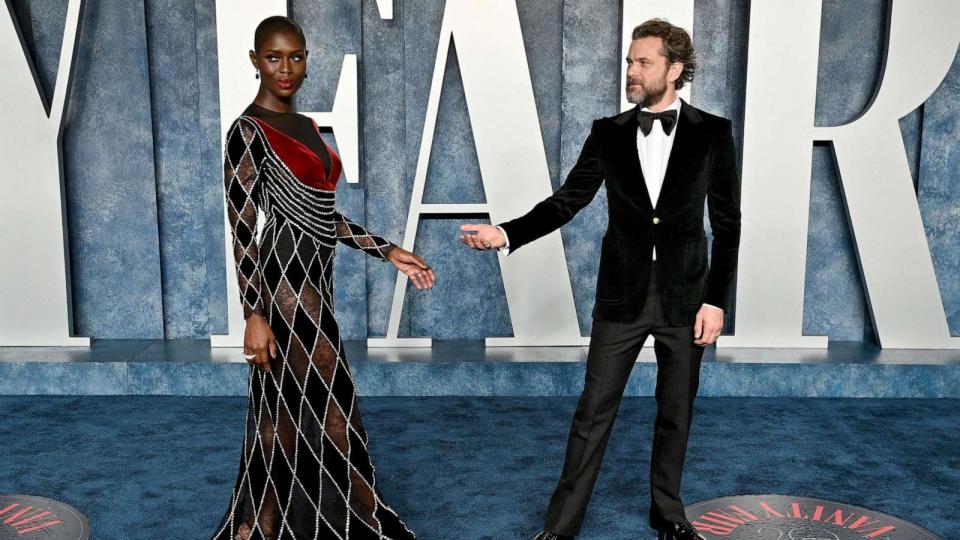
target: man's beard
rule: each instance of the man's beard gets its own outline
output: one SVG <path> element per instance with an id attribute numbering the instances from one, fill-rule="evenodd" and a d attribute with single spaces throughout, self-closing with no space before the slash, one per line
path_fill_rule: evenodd
<path id="1" fill-rule="evenodd" d="M 667 89 L 667 83 L 666 78 L 662 78 L 658 86 L 647 88 L 642 85 L 638 85 L 640 89 L 631 93 L 628 85 L 626 95 L 628 102 L 648 108 L 657 103 L 662 99 Z"/>

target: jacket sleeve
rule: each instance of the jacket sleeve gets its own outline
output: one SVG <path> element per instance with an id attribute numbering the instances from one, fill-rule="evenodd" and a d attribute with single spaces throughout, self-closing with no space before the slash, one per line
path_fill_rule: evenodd
<path id="1" fill-rule="evenodd" d="M 388 255 L 396 246 L 382 237 L 370 233 L 362 226 L 349 219 L 338 212 L 334 212 L 333 217 L 338 241 L 354 249 L 359 249 L 372 256 L 382 260 L 386 260 Z"/>
<path id="2" fill-rule="evenodd" d="M 262 283 L 258 249 L 256 241 L 257 208 L 260 195 L 259 188 L 260 163 L 255 148 L 262 148 L 262 141 L 257 141 L 258 133 L 246 120 L 239 119 L 231 125 L 226 138 L 224 157 L 224 181 L 227 215 L 233 238 L 233 250 L 242 305 L 245 320 L 255 313 L 263 316 Z"/>
<path id="3" fill-rule="evenodd" d="M 539 203 L 527 214 L 499 225 L 509 238 L 511 255 L 520 247 L 556 230 L 568 222 L 584 207 L 592 201 L 603 182 L 604 177 L 600 162 L 597 138 L 597 129 L 598 121 L 594 121 L 591 131 L 584 144 L 577 162 L 568 174 L 566 180 L 554 194 Z"/>
<path id="4" fill-rule="evenodd" d="M 707 192 L 707 206 L 713 237 L 711 252 L 711 262 L 708 275 L 706 296 L 704 302 L 728 311 L 732 302 L 732 292 L 737 270 L 741 225 L 740 198 L 740 179 L 737 167 L 737 157 L 730 121 L 725 121 L 714 147 L 712 165 Z"/>

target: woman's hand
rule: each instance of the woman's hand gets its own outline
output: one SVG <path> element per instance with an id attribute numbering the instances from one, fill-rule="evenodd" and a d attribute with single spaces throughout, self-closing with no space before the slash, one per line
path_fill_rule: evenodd
<path id="1" fill-rule="evenodd" d="M 416 288 L 421 289 L 431 289 L 436 279 L 434 272 L 424 260 L 415 254 L 403 249 L 399 247 L 394 247 L 387 256 L 388 260 L 401 272 L 408 276 Z"/>
<path id="2" fill-rule="evenodd" d="M 277 354 L 277 349 L 275 336 L 265 318 L 258 314 L 254 313 L 247 320 L 244 341 L 244 356 L 256 355 L 254 357 L 247 360 L 253 365 L 261 369 L 268 369 L 270 358 L 276 358 Z"/>

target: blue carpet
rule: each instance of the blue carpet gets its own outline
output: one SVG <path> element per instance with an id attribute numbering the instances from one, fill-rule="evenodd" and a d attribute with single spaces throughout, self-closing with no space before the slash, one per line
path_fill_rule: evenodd
<path id="1" fill-rule="evenodd" d="M 238 465 L 244 398 L 193 398 L 152 396 L 67 397 L 0 396 L 4 417 L 0 434 L 0 492 L 46 496 L 74 505 L 88 516 L 96 539 L 207 538 L 224 511 Z M 960 499 L 960 400 L 866 399 L 699 398 L 683 488 L 686 503 L 740 493 L 779 493 L 839 500 L 908 519 L 948 539 L 960 538 L 960 524 L 955 518 Z M 526 539 L 537 529 L 561 465 L 565 439 L 576 398 L 365 398 L 361 402 L 383 495 L 424 540 L 451 538 L 458 532 L 477 539 Z M 652 398 L 628 398 L 624 403 L 581 537 L 585 540 L 649 538 L 646 526 L 648 460 L 654 408 Z"/>

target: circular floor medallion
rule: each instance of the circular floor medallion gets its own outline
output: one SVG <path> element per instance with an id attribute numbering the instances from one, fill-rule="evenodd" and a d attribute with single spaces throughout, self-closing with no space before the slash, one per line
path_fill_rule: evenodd
<path id="1" fill-rule="evenodd" d="M 810 498 L 780 495 L 741 495 L 707 500 L 685 507 L 686 515 L 700 533 L 710 540 L 940 540 L 938 536 L 920 527 L 902 519 L 864 508 L 840 502 Z"/>
<path id="2" fill-rule="evenodd" d="M 67 504 L 46 498 L 26 495 L 0 495 L 0 540 L 31 540 L 35 539 L 52 540 L 88 540 L 90 528 L 87 518 L 76 509 Z"/>

